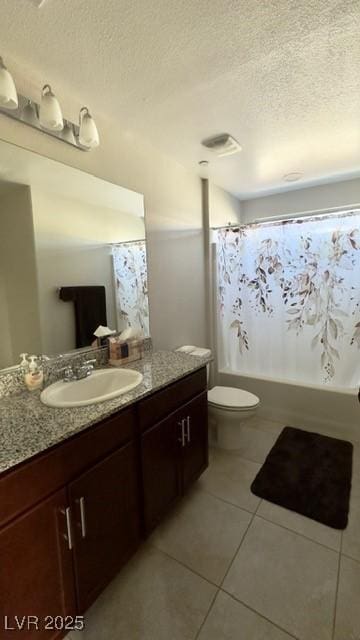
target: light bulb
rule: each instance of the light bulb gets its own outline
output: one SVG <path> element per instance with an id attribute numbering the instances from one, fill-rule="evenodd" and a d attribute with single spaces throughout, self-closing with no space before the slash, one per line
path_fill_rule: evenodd
<path id="1" fill-rule="evenodd" d="M 41 104 L 40 105 L 39 120 L 42 127 L 51 130 L 62 131 L 64 125 L 62 113 L 59 102 L 51 89 L 50 85 L 45 85 L 42 90 Z"/>
<path id="2" fill-rule="evenodd" d="M 14 110 L 18 108 L 18 98 L 16 89 L 14 81 L 10 73 L 5 66 L 1 57 L 0 58 L 0 106 L 4 108 Z"/>
<path id="3" fill-rule="evenodd" d="M 94 148 L 98 146 L 100 142 L 99 138 L 99 134 L 94 120 L 91 115 L 87 107 L 83 107 L 80 111 L 79 120 L 80 127 L 79 132 L 79 141 L 82 146 L 90 148 Z"/>

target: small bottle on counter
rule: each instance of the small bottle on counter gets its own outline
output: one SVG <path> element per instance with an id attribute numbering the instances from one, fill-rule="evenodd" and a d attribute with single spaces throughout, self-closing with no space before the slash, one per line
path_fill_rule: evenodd
<path id="1" fill-rule="evenodd" d="M 19 355 L 21 359 L 20 366 L 25 376 L 29 369 L 28 354 L 27 353 L 23 353 Z"/>
<path id="2" fill-rule="evenodd" d="M 43 385 L 44 377 L 44 373 L 42 368 L 38 361 L 38 357 L 34 355 L 29 358 L 27 373 L 26 371 L 25 376 L 25 382 L 26 386 L 29 391 L 33 391 L 41 389 Z M 21 364 L 23 365 L 23 361 Z"/>

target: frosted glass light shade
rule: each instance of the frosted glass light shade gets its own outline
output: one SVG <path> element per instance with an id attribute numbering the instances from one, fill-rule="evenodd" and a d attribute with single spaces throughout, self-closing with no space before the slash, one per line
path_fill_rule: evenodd
<path id="1" fill-rule="evenodd" d="M 63 130 L 61 135 L 63 140 L 71 144 L 76 145 L 76 141 L 74 133 L 72 124 L 67 122 L 65 122 Z"/>
<path id="2" fill-rule="evenodd" d="M 4 108 L 14 110 L 18 108 L 18 98 L 16 89 L 14 81 L 11 75 L 5 66 L 1 57 L 0 58 L 0 106 Z"/>
<path id="3" fill-rule="evenodd" d="M 21 117 L 23 121 L 35 127 L 38 127 L 39 122 L 38 118 L 35 104 L 33 103 L 29 100 L 28 102 L 23 109 Z"/>
<path id="4" fill-rule="evenodd" d="M 94 120 L 86 107 L 83 107 L 80 111 L 80 122 L 79 137 L 79 141 L 81 145 L 89 148 L 93 148 L 98 147 L 100 142 L 99 138 L 99 134 Z"/>
<path id="5" fill-rule="evenodd" d="M 45 85 L 43 88 L 39 116 L 40 125 L 46 129 L 58 131 L 62 131 L 64 126 L 62 113 L 59 102 L 53 93 L 49 85 Z"/>

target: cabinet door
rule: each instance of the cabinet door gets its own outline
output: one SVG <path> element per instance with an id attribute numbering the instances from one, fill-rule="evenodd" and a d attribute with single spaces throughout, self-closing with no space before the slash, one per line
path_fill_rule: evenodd
<path id="1" fill-rule="evenodd" d="M 65 490 L 61 490 L 9 524 L 0 531 L 0 637 L 7 640 L 16 637 L 21 637 L 27 640 L 52 640 L 60 636 L 61 632 L 54 629 L 44 630 L 47 622 L 52 626 L 50 618 L 58 617 L 57 625 L 69 615 L 74 615 L 74 602 L 72 564 L 72 555 L 67 538 L 66 514 L 67 498 Z M 24 629 L 18 630 L 22 624 Z"/>
<path id="2" fill-rule="evenodd" d="M 128 559 L 138 546 L 140 537 L 138 475 L 136 451 L 133 442 L 114 453 L 82 475 L 69 486 L 69 494 L 72 513 L 75 544 L 74 562 L 78 607 L 80 612 L 84 612 L 119 569 Z"/>
<path id="3" fill-rule="evenodd" d="M 143 482 L 144 513 L 145 529 L 147 533 L 153 529 L 174 502 L 178 499 L 181 494 L 180 467 L 179 451 L 180 445 L 178 441 L 181 432 L 177 414 L 171 414 L 171 416 L 160 422 L 143 434 L 141 440 L 141 447 Z"/>
<path id="4" fill-rule="evenodd" d="M 185 441 L 185 445 L 182 449 L 183 469 L 183 491 L 194 482 L 195 482 L 208 465 L 208 411 L 207 394 L 205 391 L 182 408 L 181 413 L 181 419 L 184 420 Z"/>

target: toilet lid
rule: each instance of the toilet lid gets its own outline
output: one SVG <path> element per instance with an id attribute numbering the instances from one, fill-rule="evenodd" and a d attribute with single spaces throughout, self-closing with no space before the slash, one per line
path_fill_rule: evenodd
<path id="1" fill-rule="evenodd" d="M 208 392 L 208 399 L 209 403 L 214 405 L 231 408 L 248 408 L 257 406 L 260 401 L 257 396 L 244 390 L 231 387 L 216 386 Z"/>

